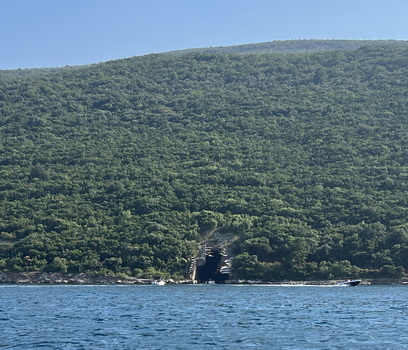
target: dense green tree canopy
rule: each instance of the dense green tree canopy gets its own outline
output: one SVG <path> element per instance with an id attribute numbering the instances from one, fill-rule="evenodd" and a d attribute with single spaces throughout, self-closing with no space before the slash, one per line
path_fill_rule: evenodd
<path id="1" fill-rule="evenodd" d="M 217 228 L 240 236 L 235 245 L 237 275 L 268 280 L 291 278 L 331 278 L 354 275 L 399 276 L 408 265 L 408 47 L 388 45 L 322 52 L 253 54 L 199 53 L 149 55 L 72 69 L 52 70 L 29 74 L 0 74 L 0 271 L 30 271 L 35 270 L 79 272 L 120 273 L 141 276 L 181 276 L 196 251 L 196 244 L 206 233 Z"/>

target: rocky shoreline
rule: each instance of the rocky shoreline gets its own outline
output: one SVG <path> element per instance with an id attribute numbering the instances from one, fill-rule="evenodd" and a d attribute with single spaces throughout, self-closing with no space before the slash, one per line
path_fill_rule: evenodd
<path id="1" fill-rule="evenodd" d="M 4 273 L 0 273 L 0 284 L 64 284 L 87 285 L 85 284 L 94 285 L 124 284 L 151 284 L 153 280 L 151 279 L 142 279 L 131 277 L 114 276 L 94 275 L 82 273 L 75 274 L 73 273 L 65 273 L 67 274 L 59 273 L 37 272 L 26 272 Z"/>
<path id="2" fill-rule="evenodd" d="M 27 272 L 10 272 L 4 273 L 0 272 L 0 284 L 56 284 L 91 285 L 105 285 L 122 284 L 126 285 L 151 284 L 155 279 L 143 279 L 132 277 L 96 275 L 81 273 L 76 274 L 72 273 Z M 311 281 L 288 281 L 268 283 L 260 281 L 240 281 L 225 281 L 229 284 L 259 284 L 282 285 L 336 285 L 340 280 Z M 371 279 L 363 280 L 361 284 L 366 285 L 408 285 L 408 278 L 402 279 Z M 192 284 L 192 280 L 187 280 L 175 281 L 171 279 L 164 281 L 169 284 Z"/>

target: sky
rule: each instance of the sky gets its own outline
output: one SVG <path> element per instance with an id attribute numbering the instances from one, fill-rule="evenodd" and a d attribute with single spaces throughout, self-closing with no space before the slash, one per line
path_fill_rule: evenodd
<path id="1" fill-rule="evenodd" d="M 0 69 L 35 68 L 83 65 L 136 56 L 182 49 L 236 45 L 267 42 L 278 40 L 317 39 L 387 39 L 408 40 L 408 0 L 0 0 Z"/>

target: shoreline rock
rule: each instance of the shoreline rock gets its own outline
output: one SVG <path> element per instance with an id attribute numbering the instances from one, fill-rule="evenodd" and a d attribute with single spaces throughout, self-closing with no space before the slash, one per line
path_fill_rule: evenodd
<path id="1" fill-rule="evenodd" d="M 61 273 L 39 272 L 0 272 L 0 284 L 52 284 L 59 285 L 63 284 L 72 285 L 116 285 L 114 284 L 130 285 L 151 284 L 155 279 L 144 279 L 132 277 L 97 275 L 82 273 Z M 226 281 L 226 284 L 252 284 L 283 285 L 336 285 L 340 280 L 303 281 L 293 281 L 271 282 L 239 280 Z M 399 279 L 364 279 L 361 284 L 364 285 L 408 285 L 408 278 L 403 278 Z M 193 281 L 187 280 L 175 281 L 171 279 L 164 281 L 168 284 L 193 284 Z"/>
<path id="2" fill-rule="evenodd" d="M 0 284 L 82 284 L 99 285 L 122 284 L 149 284 L 154 280 L 150 279 L 143 279 L 131 277 L 95 275 L 82 273 L 66 273 L 32 272 L 17 272 L 1 273 L 0 271 Z"/>

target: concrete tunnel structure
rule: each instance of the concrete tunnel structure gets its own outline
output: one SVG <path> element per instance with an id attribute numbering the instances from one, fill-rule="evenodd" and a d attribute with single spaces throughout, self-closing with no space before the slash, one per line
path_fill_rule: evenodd
<path id="1" fill-rule="evenodd" d="M 231 263 L 233 258 L 228 258 L 226 250 L 223 246 L 215 246 L 205 245 L 201 252 L 200 256 L 191 260 L 191 261 L 188 273 L 188 277 L 195 283 L 205 283 L 214 282 L 220 284 L 224 283 L 229 280 L 232 272 Z"/>

